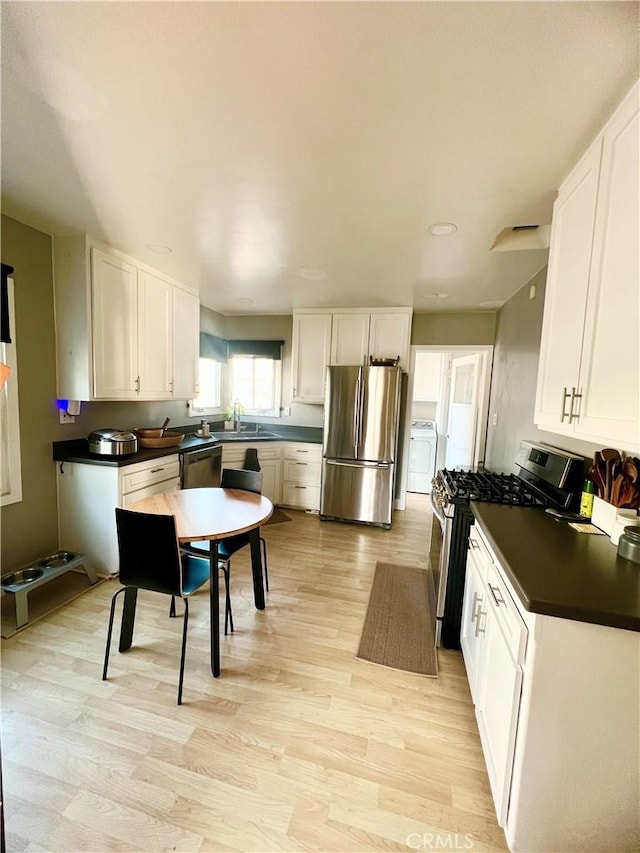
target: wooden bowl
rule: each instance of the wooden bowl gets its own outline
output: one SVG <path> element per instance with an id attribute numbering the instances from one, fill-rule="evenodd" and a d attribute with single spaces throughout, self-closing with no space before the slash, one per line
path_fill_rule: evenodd
<path id="1" fill-rule="evenodd" d="M 159 438 L 163 437 L 163 430 L 160 428 L 139 428 L 132 431 L 140 438 Z"/>
<path id="2" fill-rule="evenodd" d="M 173 433 L 160 437 L 149 437 L 139 436 L 139 442 L 142 448 L 163 448 L 176 446 L 182 442 L 185 436 L 184 434 L 177 434 Z"/>

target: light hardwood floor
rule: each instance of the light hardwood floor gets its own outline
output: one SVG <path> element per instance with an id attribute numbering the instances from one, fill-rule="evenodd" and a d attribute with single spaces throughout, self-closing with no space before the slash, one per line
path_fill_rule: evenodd
<path id="1" fill-rule="evenodd" d="M 407 511 L 395 513 L 392 531 L 321 521 L 312 515 L 287 510 L 293 521 L 266 527 L 271 587 L 264 612 L 254 610 L 247 552 L 234 557 L 232 575 L 235 634 L 222 641 L 222 677 L 212 680 L 209 669 L 207 587 L 192 597 L 183 706 L 175 706 L 182 619 L 169 620 L 167 597 L 141 593 L 132 650 L 122 655 L 113 646 L 108 683 L 100 680 L 110 598 L 118 582 L 104 583 L 2 644 L 2 752 L 8 853 L 23 851 L 277 851 L 506 850 L 503 833 L 497 825 L 461 653 L 439 649 L 439 679 L 398 672 L 355 659 L 376 560 L 426 566 L 430 519 L 425 496 L 410 496 Z"/>

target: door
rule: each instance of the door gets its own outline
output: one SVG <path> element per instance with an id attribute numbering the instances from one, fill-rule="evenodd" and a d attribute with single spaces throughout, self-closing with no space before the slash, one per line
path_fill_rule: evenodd
<path id="1" fill-rule="evenodd" d="M 330 366 L 327 370 L 327 392 L 325 404 L 324 440 L 324 456 L 328 458 L 356 459 L 360 420 L 360 410 L 361 368 L 357 366 Z"/>
<path id="2" fill-rule="evenodd" d="M 568 418 L 569 406 L 567 396 L 578 382 L 579 369 L 590 268 L 600 164 L 600 144 L 596 144 L 588 152 L 562 186 L 554 205 L 550 251 L 538 374 L 535 413 L 535 422 L 540 428 L 564 431 L 571 429 Z"/>
<path id="3" fill-rule="evenodd" d="M 137 273 L 136 267 L 116 257 L 94 248 L 91 252 L 92 274 L 92 319 L 94 362 L 94 394 L 96 398 L 121 400 L 138 398 L 139 367 L 138 362 L 138 328 Z"/>
<path id="4" fill-rule="evenodd" d="M 200 304 L 197 296 L 179 288 L 173 287 L 172 360 L 172 399 L 191 399 L 197 395 L 199 356 Z"/>
<path id="5" fill-rule="evenodd" d="M 326 370 L 330 360 L 332 321 L 332 314 L 294 314 L 292 354 L 292 401 L 304 403 L 324 403 Z"/>
<path id="6" fill-rule="evenodd" d="M 370 462 L 353 462 L 325 459 L 323 463 L 320 515 L 325 517 L 387 525 L 391 524 L 394 464 Z"/>
<path id="7" fill-rule="evenodd" d="M 453 359 L 452 364 L 450 399 L 448 413 L 446 455 L 445 468 L 466 467 L 473 465 L 478 414 L 478 399 L 479 381 L 482 362 L 482 353 L 475 353 L 471 355 Z"/>
<path id="8" fill-rule="evenodd" d="M 369 329 L 370 315 L 366 313 L 333 313 L 331 356 L 331 365 L 361 365 L 365 363 L 369 352 Z"/>
<path id="9" fill-rule="evenodd" d="M 365 461 L 382 461 L 393 462 L 395 458 L 401 371 L 399 367 L 365 367 L 361 370 L 360 393 L 360 412 L 358 419 L 357 459 Z"/>
<path id="10" fill-rule="evenodd" d="M 168 400 L 171 396 L 172 360 L 171 337 L 172 309 L 172 287 L 170 283 L 141 269 L 138 274 L 139 345 L 140 391 L 139 400 Z"/>

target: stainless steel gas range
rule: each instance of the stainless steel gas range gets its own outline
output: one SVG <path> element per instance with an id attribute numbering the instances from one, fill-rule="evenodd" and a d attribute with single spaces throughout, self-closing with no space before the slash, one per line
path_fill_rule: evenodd
<path id="1" fill-rule="evenodd" d="M 430 558 L 436 605 L 436 644 L 448 648 L 460 649 L 460 630 L 469 530 L 473 522 L 470 501 L 484 501 L 542 509 L 550 508 L 567 511 L 577 510 L 586 461 L 583 457 L 552 447 L 522 440 L 515 461 L 518 474 L 495 473 L 484 470 L 439 470 L 433 480 L 430 498 L 434 516 L 431 535 Z"/>

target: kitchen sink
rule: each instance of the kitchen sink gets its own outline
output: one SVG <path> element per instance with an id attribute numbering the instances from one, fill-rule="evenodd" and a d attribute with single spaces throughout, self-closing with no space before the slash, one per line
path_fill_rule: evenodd
<path id="1" fill-rule="evenodd" d="M 260 430 L 259 432 L 247 431 L 227 431 L 211 433 L 217 439 L 225 441 L 252 441 L 277 438 L 281 438 L 281 436 L 273 432 Z"/>

